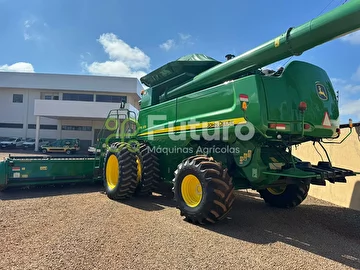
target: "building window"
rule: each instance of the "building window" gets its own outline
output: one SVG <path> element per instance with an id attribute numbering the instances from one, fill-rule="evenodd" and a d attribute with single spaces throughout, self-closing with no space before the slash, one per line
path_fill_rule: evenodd
<path id="1" fill-rule="evenodd" d="M 52 125 L 40 124 L 40 129 L 43 130 L 57 130 L 57 125 Z M 36 124 L 28 124 L 28 129 L 36 129 Z"/>
<path id="2" fill-rule="evenodd" d="M 127 100 L 127 96 L 123 96 L 109 95 L 96 95 L 96 102 L 104 102 L 117 103 L 121 103 L 123 100 L 126 104 Z"/>
<path id="3" fill-rule="evenodd" d="M 59 100 L 59 96 L 45 95 L 44 98 L 46 100 Z"/>
<path id="4" fill-rule="evenodd" d="M 23 128 L 23 124 L 9 123 L 0 123 L 0 128 L 8 128 L 21 129 Z"/>
<path id="5" fill-rule="evenodd" d="M 59 100 L 59 93 L 41 93 L 41 99 L 48 100 Z"/>
<path id="6" fill-rule="evenodd" d="M 13 94 L 13 103 L 23 103 L 23 94 Z"/>
<path id="7" fill-rule="evenodd" d="M 93 94 L 81 94 L 67 93 L 63 93 L 63 100 L 81 101 L 93 101 Z"/>
<path id="8" fill-rule="evenodd" d="M 62 128 L 62 130 L 75 131 L 92 131 L 92 127 L 90 126 L 77 126 L 67 125 L 63 125 Z"/>

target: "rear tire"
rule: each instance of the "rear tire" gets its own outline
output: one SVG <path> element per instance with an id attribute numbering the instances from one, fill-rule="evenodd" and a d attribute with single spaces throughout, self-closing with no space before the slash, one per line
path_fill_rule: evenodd
<path id="1" fill-rule="evenodd" d="M 160 180 L 160 172 L 159 161 L 157 155 L 150 150 L 147 144 L 142 143 L 139 148 L 139 152 L 137 155 L 139 164 L 138 165 L 138 185 L 134 195 L 143 196 L 150 195 L 157 186 Z"/>
<path id="2" fill-rule="evenodd" d="M 113 200 L 121 200 L 129 198 L 134 194 L 137 184 L 137 169 L 136 156 L 133 152 L 129 150 L 127 143 L 114 143 L 106 153 L 104 161 L 104 169 L 103 176 L 106 193 L 109 198 Z"/>
<path id="3" fill-rule="evenodd" d="M 215 223 L 224 218 L 231 209 L 234 199 L 232 179 L 227 173 L 227 169 L 223 169 L 220 163 L 213 160 L 213 158 L 204 156 L 194 156 L 184 160 L 175 171 L 175 177 L 173 180 L 174 185 L 173 190 L 174 194 L 174 198 L 180 211 L 181 216 L 185 216 L 185 220 L 192 223 L 199 224 L 204 224 Z"/>
<path id="4" fill-rule="evenodd" d="M 261 190 L 257 190 L 265 202 L 271 206 L 281 208 L 293 208 L 301 204 L 307 197 L 310 186 L 310 184 L 300 183 L 298 184 L 291 184 L 287 185 L 284 189 L 280 191 L 275 191 L 277 190 L 270 188 Z"/>

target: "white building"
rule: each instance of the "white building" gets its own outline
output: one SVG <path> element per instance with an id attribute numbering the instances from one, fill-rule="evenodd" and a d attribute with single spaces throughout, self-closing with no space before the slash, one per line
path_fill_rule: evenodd
<path id="1" fill-rule="evenodd" d="M 0 137 L 8 137 L 19 136 L 25 138 L 35 138 L 37 129 L 39 137 L 52 140 L 66 138 L 77 138 L 81 140 L 81 148 L 85 149 L 96 140 L 98 133 L 101 129 L 108 114 L 111 109 L 118 109 L 122 100 L 128 104 L 129 109 L 138 113 L 140 96 L 142 87 L 138 79 L 134 78 L 100 76 L 78 75 L 68 75 L 12 72 L 0 72 Z"/>

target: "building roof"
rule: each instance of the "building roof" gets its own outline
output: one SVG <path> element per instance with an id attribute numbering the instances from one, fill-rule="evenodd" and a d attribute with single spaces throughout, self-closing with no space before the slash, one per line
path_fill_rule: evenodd
<path id="1" fill-rule="evenodd" d="M 140 93 L 143 88 L 140 82 L 137 78 L 108 76 L 86 75 L 51 74 L 41 73 L 4 72 L 0 72 L 0 88 L 33 89 L 45 90 L 82 91 L 107 92 L 120 93 L 132 93 L 140 96 Z"/>

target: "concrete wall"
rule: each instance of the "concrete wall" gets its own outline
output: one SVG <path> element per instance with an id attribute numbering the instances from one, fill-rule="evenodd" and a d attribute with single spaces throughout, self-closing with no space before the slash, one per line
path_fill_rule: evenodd
<path id="1" fill-rule="evenodd" d="M 14 72 L 0 72 L 0 88 L 36 89 L 44 90 L 55 89 L 65 91 L 84 91 L 99 92 L 122 93 L 126 93 L 140 96 L 141 84 L 137 78 L 118 77 L 106 76 L 78 75 L 58 74 L 27 73 Z"/>
<path id="2" fill-rule="evenodd" d="M 332 184 L 327 181 L 327 186 L 318 186 L 312 185 L 309 192 L 309 195 L 335 204 L 341 206 L 357 210 L 360 210 L 360 175 L 352 177 L 347 177 L 347 183 L 340 183 Z M 334 145 L 328 144 L 323 144 L 327 150 L 333 165 L 334 166 L 345 168 L 360 172 L 360 144 L 359 135 L 354 127 L 351 136 L 341 144 Z M 314 164 L 322 160 L 312 144 L 313 143 L 308 143 L 298 146 L 297 150 L 293 149 L 293 154 L 304 161 L 309 161 Z M 349 129 L 341 129 L 342 134 L 340 138 L 333 141 L 339 141 L 347 135 Z M 326 155 L 320 146 L 316 144 L 316 148 L 321 154 L 325 161 L 326 159 Z"/>
<path id="3" fill-rule="evenodd" d="M 92 118 L 92 120 L 101 119 L 106 119 L 110 110 L 116 109 L 120 108 L 118 103 L 92 102 L 73 101 L 55 100 L 35 100 L 34 115 L 58 118 L 75 118 L 80 120 L 83 118 Z M 125 105 L 131 110 L 137 112 L 137 109 L 130 104 Z"/>
<path id="4" fill-rule="evenodd" d="M 40 138 L 55 139 L 63 138 L 65 136 L 76 137 L 85 140 L 91 140 L 93 136 L 91 132 L 83 131 L 61 131 L 61 122 L 54 118 L 69 116 L 78 118 L 78 120 L 73 121 L 71 125 L 80 126 L 89 125 L 84 123 L 82 117 L 94 118 L 94 121 L 100 118 L 104 121 L 110 109 L 115 109 L 119 107 L 119 104 L 115 103 L 72 101 L 62 101 L 62 96 L 65 91 L 52 90 L 5 88 L 0 88 L 0 123 L 11 124 L 22 124 L 24 127 L 4 127 L 0 126 L 0 137 L 6 137 L 19 136 L 25 138 L 35 138 L 35 128 L 28 128 L 28 124 L 35 125 L 36 121 L 35 114 L 46 115 L 50 117 L 41 117 L 40 125 L 57 125 L 59 129 L 40 129 Z M 137 113 L 138 104 L 137 95 L 129 93 L 118 93 L 104 92 L 101 94 L 108 94 L 112 95 L 119 94 L 127 97 L 130 109 Z M 47 100 L 41 99 L 45 94 L 54 94 L 59 95 L 60 100 Z M 13 103 L 13 94 L 19 94 L 23 95 L 23 103 Z M 99 92 L 85 92 L 81 92 L 95 95 Z M 69 91 L 72 93 L 79 93 L 75 91 Z M 137 90 L 134 85 L 133 89 Z M 69 104 L 74 106 L 68 106 Z"/>

